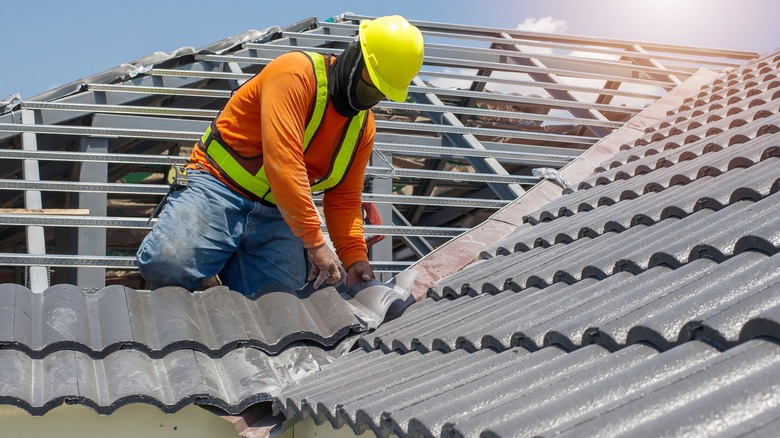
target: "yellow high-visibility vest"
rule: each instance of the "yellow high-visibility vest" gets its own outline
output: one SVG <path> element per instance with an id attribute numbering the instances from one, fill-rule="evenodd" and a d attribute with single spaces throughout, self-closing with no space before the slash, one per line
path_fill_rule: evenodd
<path id="1" fill-rule="evenodd" d="M 245 168 L 236 158 L 236 153 L 223 141 L 216 130 L 216 123 L 212 122 L 198 143 L 198 145 L 223 176 L 252 198 L 276 204 L 275 200 L 263 166 L 254 174 Z M 336 187 L 344 178 L 360 139 L 367 111 L 361 111 L 349 120 L 341 145 L 338 149 L 329 168 L 329 173 L 314 182 L 311 186 L 312 193 L 326 191 Z M 314 108 L 305 129 L 302 147 L 305 154 L 323 119 L 328 102 L 328 87 L 327 68 L 324 56 L 313 52 L 303 52 L 311 59 L 317 86 Z"/>

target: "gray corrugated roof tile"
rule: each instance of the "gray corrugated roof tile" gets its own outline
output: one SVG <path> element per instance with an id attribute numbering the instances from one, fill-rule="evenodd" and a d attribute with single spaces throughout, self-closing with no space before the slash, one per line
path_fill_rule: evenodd
<path id="1" fill-rule="evenodd" d="M 664 167 L 670 167 L 682 161 L 690 160 L 702 155 L 719 151 L 734 145 L 739 145 L 764 136 L 770 136 L 761 140 L 776 142 L 776 137 L 771 135 L 776 133 L 778 124 L 780 120 L 780 114 L 776 114 L 770 118 L 764 119 L 759 127 L 753 124 L 727 131 L 714 137 L 693 142 L 677 148 L 664 151 L 654 155 L 650 155 L 641 159 L 597 173 L 585 179 L 581 185 L 592 186 L 609 183 L 617 179 L 628 179 L 643 174 L 652 172 Z"/>
<path id="2" fill-rule="evenodd" d="M 382 363 L 389 358 L 382 352 L 376 351 L 360 356 L 360 360 L 350 360 L 339 366 L 324 366 L 317 374 L 319 380 L 319 384 L 309 385 L 304 388 L 305 392 L 300 389 L 298 382 L 293 382 L 285 388 L 285 394 L 288 394 L 289 398 L 294 400 L 299 398 L 302 400 L 291 407 L 300 411 L 306 408 L 312 408 L 307 403 L 308 398 L 314 399 L 313 395 L 327 392 L 329 387 L 334 391 L 341 386 L 331 386 L 335 382 L 345 383 L 345 376 L 349 376 L 362 370 L 377 368 L 375 365 Z M 414 360 L 414 354 L 399 356 L 397 357 L 401 364 Z M 357 351 L 343 357 L 357 357 L 361 353 Z"/>
<path id="3" fill-rule="evenodd" d="M 671 345 L 691 339 L 695 331 L 702 326 L 701 320 L 719 311 L 726 311 L 731 306 L 753 295 L 766 293 L 766 281 L 777 281 L 780 275 L 780 258 L 774 257 L 768 259 L 762 254 L 749 252 L 714 266 L 711 272 L 667 294 L 659 295 L 628 313 L 602 326 L 599 330 L 618 344 L 649 341 L 665 349 Z M 742 326 L 751 319 L 750 315 L 734 312 Z M 735 342 L 737 338 L 731 338 L 728 342 Z"/>
<path id="4" fill-rule="evenodd" d="M 313 353 L 306 347 L 291 346 L 286 357 L 269 357 L 258 350 L 246 348 L 235 349 L 221 358 L 214 359 L 194 350 L 179 350 L 155 360 L 139 350 L 119 350 L 102 359 L 94 359 L 81 352 L 69 350 L 55 351 L 40 359 L 33 359 L 20 350 L 0 350 L 0 403 L 10 403 L 21 407 L 34 415 L 41 415 L 65 402 L 84 404 L 103 414 L 107 414 L 126 404 L 138 402 L 151 403 L 166 412 L 174 412 L 193 402 L 214 405 L 233 413 L 239 413 L 248 406 L 263 401 L 267 401 L 292 379 L 292 370 L 288 371 L 290 354 L 298 354 L 302 365 L 305 358 L 315 367 L 333 360 L 322 353 Z"/>
<path id="5" fill-rule="evenodd" d="M 640 364 L 646 364 L 659 353 L 651 347 L 636 345 L 611 354 L 606 354 L 591 362 L 578 360 L 559 381 L 549 382 L 537 388 L 523 388 L 511 397 L 495 403 L 488 409 L 480 409 L 469 414 L 469 418 L 462 421 L 450 422 L 443 429 L 442 436 L 477 436 L 483 431 L 501 436 L 521 435 L 528 436 L 544 431 L 568 418 L 563 415 L 554 415 L 555 411 L 548 410 L 551 404 L 574 395 L 584 388 L 591 390 L 606 380 L 613 391 L 618 388 L 617 393 L 623 396 L 633 388 L 621 375 L 636 371 Z M 588 400 L 598 399 L 599 391 L 588 395 Z M 566 355 L 573 359 L 582 350 Z M 591 345 L 588 349 L 599 348 Z M 596 407 L 591 404 L 590 409 Z"/>
<path id="6" fill-rule="evenodd" d="M 457 273 L 435 284 L 429 291 L 429 295 L 438 298 L 446 296 L 459 296 L 471 293 L 486 293 L 502 291 L 507 276 L 503 275 L 502 271 L 511 270 L 513 266 L 524 261 L 533 260 L 544 251 L 540 247 L 524 253 L 520 252 L 496 258 L 489 261 L 478 260 Z M 492 281 L 485 276 L 491 273 L 484 268 L 488 266 L 492 272 Z M 558 251 L 565 251 L 564 245 L 554 247 Z"/>
<path id="7" fill-rule="evenodd" d="M 420 403 L 425 403 L 438 395 L 459 391 L 461 387 L 490 375 L 501 372 L 510 367 L 519 365 L 531 355 L 523 349 L 515 349 L 512 356 L 499 354 L 490 350 L 483 350 L 466 356 L 462 356 L 460 361 L 452 364 L 449 369 L 439 369 L 434 376 L 427 376 L 421 381 L 419 377 L 401 384 L 402 388 L 395 390 L 389 388 L 385 390 L 381 394 L 373 393 L 359 403 L 349 407 L 355 412 L 355 423 L 373 424 L 382 427 L 387 427 L 385 413 L 390 411 L 397 412 L 414 406 Z M 393 416 L 393 421 L 397 423 L 403 422 L 400 416 Z M 406 423 L 400 427 L 405 428 Z"/>
<path id="8" fill-rule="evenodd" d="M 740 339 L 751 339 L 762 335 L 762 333 L 769 333 L 776 332 L 780 327 L 780 306 L 773 305 L 765 309 L 762 309 L 761 312 L 744 326 L 740 335 Z M 777 282 L 767 287 L 772 294 L 768 294 L 767 300 L 774 300 L 779 286 Z"/>
<path id="9" fill-rule="evenodd" d="M 568 348 L 577 342 L 571 339 L 554 339 L 549 336 L 553 330 L 573 319 L 582 322 L 582 318 L 577 316 L 581 307 L 590 303 L 604 300 L 604 296 L 616 289 L 627 287 L 635 277 L 628 273 L 619 273 L 601 281 L 587 278 L 571 286 L 536 294 L 535 299 L 519 303 L 502 311 L 503 315 L 497 317 L 493 323 L 488 323 L 481 329 L 482 345 L 502 349 L 517 345 L 533 350 L 554 344 Z M 473 332 L 466 331 L 462 337 L 467 338 L 474 336 Z"/>
<path id="10" fill-rule="evenodd" d="M 513 428 L 525 435 L 538 434 L 553 435 L 555 430 L 565 429 L 571 425 L 603 413 L 633 398 L 638 398 L 669 381 L 681 377 L 692 367 L 716 355 L 717 351 L 701 343 L 692 343 L 661 354 L 653 354 L 644 349 L 631 350 L 627 349 L 611 355 L 598 372 L 588 373 L 580 378 L 554 388 L 550 388 L 527 396 L 527 400 L 522 403 L 523 408 L 514 414 L 510 413 L 504 421 L 489 427 L 488 434 L 495 434 Z M 469 425 L 455 425 L 459 433 Z M 626 356 L 621 361 L 618 356 L 621 352 Z"/>
<path id="11" fill-rule="evenodd" d="M 391 327 L 381 327 L 361 344 L 366 348 L 406 351 L 450 350 L 460 348 L 471 350 L 491 347 L 499 350 L 521 345 L 532 350 L 554 344 L 562 345 L 570 349 L 597 342 L 616 348 L 625 345 L 648 341 L 664 348 L 697 337 L 705 338 L 718 345 L 729 346 L 739 341 L 769 334 L 780 319 L 776 308 L 766 306 L 777 298 L 780 276 L 780 255 L 769 257 L 756 251 L 747 251 L 721 263 L 707 259 L 697 259 L 677 269 L 659 265 L 636 276 L 623 272 L 602 280 L 586 279 L 571 285 L 559 284 L 547 288 L 516 292 L 507 291 L 494 296 L 465 297 L 428 306 L 426 310 Z M 740 329 L 745 324 L 752 328 L 748 338 Z M 776 321 L 767 327 L 762 328 L 758 321 Z M 728 293 L 723 290 L 715 285 L 727 287 Z"/>
<path id="12" fill-rule="evenodd" d="M 291 417 L 303 418 L 311 416 L 334 425 L 349 425 L 355 433 L 369 429 L 378 435 L 421 436 L 548 436 L 560 434 L 576 436 L 605 435 L 624 433 L 655 436 L 705 430 L 709 426 L 717 426 L 717 430 L 742 431 L 761 430 L 761 426 L 771 422 L 780 400 L 775 391 L 780 382 L 780 346 L 771 341 L 753 340 L 722 353 L 703 342 L 689 342 L 662 353 L 643 345 L 636 345 L 611 353 L 602 347 L 592 345 L 567 354 L 556 348 L 546 348 L 530 354 L 517 349 L 497 353 L 482 351 L 477 354 L 461 354 L 452 360 L 446 372 L 438 373 L 424 366 L 428 360 L 439 361 L 452 354 L 386 354 L 376 361 L 377 353 L 356 352 L 338 361 L 333 367 L 370 367 L 376 371 L 376 387 L 366 392 L 329 393 L 327 401 L 319 402 L 316 411 L 301 405 L 301 394 L 308 394 L 307 387 L 325 387 L 328 377 L 311 376 L 297 383 L 295 394 L 284 391 L 274 402 L 274 408 Z M 402 382 L 375 369 L 395 370 L 404 356 L 412 358 Z M 718 419 L 728 419 L 728 424 L 717 423 Z"/>
<path id="13" fill-rule="evenodd" d="M 464 363 L 453 375 L 453 380 L 438 379 L 433 383 L 420 377 L 409 379 L 406 384 L 395 385 L 391 395 L 386 391 L 368 396 L 364 404 L 370 406 L 376 397 L 397 399 L 397 406 L 383 415 L 364 411 L 360 418 L 377 433 L 392 431 L 403 434 L 408 427 L 409 434 L 426 429 L 428 434 L 437 435 L 445 423 L 473 417 L 481 413 L 490 413 L 527 395 L 576 378 L 579 373 L 598 375 L 602 373 L 599 364 L 612 357 L 607 350 L 597 346 L 591 346 L 567 355 L 557 348 L 548 348 L 532 354 L 524 353 L 520 350 L 510 350 L 499 354 L 467 355 Z M 627 364 L 643 356 L 656 354 L 653 349 L 637 345 L 621 354 L 616 362 L 624 357 L 629 358 Z M 336 400 L 332 400 L 329 404 L 324 404 L 319 408 L 326 410 L 338 409 Z M 427 360 L 428 354 L 417 357 L 417 363 Z M 410 395 L 412 399 L 404 400 L 398 393 Z M 418 390 L 413 393 L 407 390 L 416 386 Z M 420 391 L 419 386 L 427 387 L 429 391 Z M 593 373 L 593 369 L 599 369 L 600 373 Z M 286 398 L 286 393 L 279 398 Z M 281 407 L 277 400 L 276 406 Z"/>
<path id="14" fill-rule="evenodd" d="M 487 375 L 477 373 L 475 378 L 466 377 L 462 385 L 439 393 L 431 394 L 430 398 L 416 404 L 388 413 L 387 417 L 393 426 L 393 432 L 402 433 L 405 425 L 410 436 L 416 433 L 438 435 L 445 423 L 470 416 L 472 410 L 480 406 L 485 407 L 491 403 L 499 403 L 501 399 L 512 395 L 512 390 L 528 388 L 530 390 L 546 383 L 545 380 L 553 378 L 571 368 L 574 364 L 562 350 L 552 347 L 530 354 L 520 354 L 513 350 L 501 353 L 500 357 L 507 362 L 505 366 Z M 583 351 L 580 358 L 583 362 L 592 362 L 605 353 L 605 350 L 595 347 L 587 351 Z"/>
<path id="15" fill-rule="evenodd" d="M 692 125 L 701 125 L 749 110 L 772 100 L 776 97 L 775 92 L 770 90 L 778 85 L 773 74 L 767 74 L 760 79 L 761 83 L 750 89 L 738 89 L 739 85 L 733 85 L 726 91 L 719 91 L 719 98 L 706 102 L 699 100 L 701 104 L 697 106 L 683 105 L 676 111 L 669 114 L 657 131 L 661 132 L 670 126 L 678 125 L 682 127 Z M 652 136 L 637 140 L 635 147 L 653 140 Z"/>
<path id="16" fill-rule="evenodd" d="M 780 430 L 780 407 L 774 407 L 766 410 L 760 414 L 754 417 L 748 422 L 744 422 L 734 427 L 734 436 L 738 436 L 746 438 L 773 438 L 777 436 L 777 431 Z"/>
<path id="17" fill-rule="evenodd" d="M 615 204 L 602 206 L 591 210 L 564 217 L 552 222 L 545 222 L 532 226 L 522 226 L 496 245 L 495 253 L 507 253 L 511 251 L 525 251 L 538 246 L 551 246 L 560 242 L 568 243 L 582 236 L 595 237 L 609 231 L 622 232 L 638 222 L 649 225 L 672 216 L 681 218 L 702 208 L 720 209 L 732 202 L 743 199 L 759 200 L 770 193 L 773 185 L 780 180 L 780 172 L 772 172 L 778 167 L 777 158 L 770 158 L 749 171 L 739 168 L 730 171 L 720 177 L 717 184 L 713 184 L 713 177 L 704 177 L 686 186 L 675 186 L 661 192 L 653 192 L 638 198 L 624 200 Z"/>
<path id="18" fill-rule="evenodd" d="M 378 331 L 371 332 L 361 337 L 359 343 L 369 350 L 375 349 L 380 347 L 379 339 L 375 334 L 382 333 L 388 334 L 407 329 L 408 321 L 413 320 L 422 321 L 430 318 L 443 312 L 448 312 L 453 309 L 466 305 L 477 297 L 464 297 L 463 299 L 455 301 L 445 301 L 437 302 L 430 298 L 427 298 L 420 302 L 416 303 L 411 306 L 404 312 L 403 319 L 398 319 L 384 323 Z M 410 349 L 402 347 L 400 351 L 409 351 Z"/>
<path id="19" fill-rule="evenodd" d="M 297 340 L 318 342 L 331 347 L 353 328 L 362 331 L 377 325 L 393 303 L 409 296 L 400 284 L 406 281 L 399 276 L 387 285 L 376 281 L 339 293 L 333 286 L 318 290 L 304 289 L 297 293 L 272 291 L 251 298 L 221 287 L 193 293 L 179 288 L 162 288 L 150 293 L 117 286 L 107 287 L 91 294 L 73 285 L 52 286 L 39 295 L 20 285 L 0 284 L 0 325 L 5 326 L 0 342 L 0 402 L 17 405 L 38 416 L 65 402 L 86 405 L 105 415 L 128 403 L 142 402 L 152 404 L 169 413 L 193 403 L 212 405 L 236 415 L 249 406 L 268 400 L 296 379 L 318 370 L 321 365 L 332 362 L 333 356 L 321 346 L 310 348 Z M 348 347 L 341 345 L 332 348 L 338 351 Z"/>
<path id="20" fill-rule="evenodd" d="M 379 424 L 383 410 L 370 410 L 367 401 L 377 402 L 383 395 L 396 392 L 393 388 L 402 387 L 414 387 L 425 386 L 443 374 L 451 373 L 455 376 L 459 375 L 458 371 L 473 361 L 496 355 L 488 351 L 474 353 L 476 357 L 462 350 L 448 354 L 437 355 L 433 352 L 432 357 L 425 356 L 425 360 L 420 360 L 398 367 L 373 369 L 373 375 L 364 380 L 352 381 L 347 391 L 337 393 L 333 392 L 317 397 L 317 412 L 331 412 L 333 416 L 328 419 L 332 421 L 337 418 L 346 422 L 356 424 L 362 419 L 371 419 Z M 396 400 L 396 407 L 407 406 L 410 400 L 401 396 L 401 400 Z M 389 409 L 386 399 L 382 409 Z"/>
<path id="21" fill-rule="evenodd" d="M 736 242 L 729 242 L 731 227 L 722 227 L 724 229 L 706 228 L 708 212 L 697 209 L 720 209 L 729 203 L 738 202 L 717 215 L 722 219 L 718 221 L 719 228 L 729 217 L 733 222 L 741 220 L 745 198 L 756 200 L 776 190 L 779 175 L 775 157 L 767 158 L 749 170 L 737 168 L 714 177 L 707 177 L 682 187 L 674 187 L 657 194 L 644 195 L 634 201 L 623 201 L 608 207 L 602 207 L 549 223 L 520 227 L 516 233 L 501 242 L 504 251 L 521 250 L 534 246 L 552 245 L 550 249 L 539 255 L 505 256 L 487 263 L 491 267 L 489 275 L 484 274 L 483 265 L 477 263 L 432 287 L 432 294 L 458 294 L 472 291 L 477 293 L 500 291 L 507 287 L 518 289 L 534 285 L 542 287 L 559 281 L 573 282 L 581 278 L 581 275 L 609 276 L 617 270 L 628 269 L 637 272 L 658 263 L 671 263 L 674 267 L 714 250 L 713 257 L 727 257 L 745 249 L 735 247 Z M 652 227 L 638 241 L 621 246 L 619 258 L 610 252 L 603 259 L 583 258 L 576 249 L 585 244 L 585 242 L 565 246 L 553 245 L 558 242 L 567 242 L 583 235 L 597 237 L 588 243 L 589 255 L 604 253 L 602 247 L 614 247 L 616 241 L 597 234 L 608 230 L 621 231 L 637 221 L 649 223 L 671 216 L 680 217 L 687 213 L 697 212 L 681 221 L 679 227 L 689 227 L 691 239 L 671 238 L 663 228 L 671 226 L 662 222 Z M 773 223 L 766 223 L 760 236 L 736 236 L 746 245 L 768 245 L 766 251 L 773 252 L 778 245 L 772 242 L 776 237 L 772 232 Z M 571 265 L 547 263 L 551 259 L 569 258 Z M 757 203 L 756 208 L 769 208 L 775 202 L 772 200 Z M 627 239 L 640 231 L 639 229 L 624 236 L 621 234 L 616 239 Z M 695 234 L 702 229 L 708 229 L 713 235 Z M 572 267 L 561 271 L 560 266 Z M 756 231 L 763 226 L 756 223 Z M 750 209 L 752 215 L 756 214 L 754 208 Z M 692 250 L 703 254 L 691 254 Z M 514 248 L 505 248 L 511 243 Z M 544 230 L 551 230 L 546 236 Z"/>
<path id="22" fill-rule="evenodd" d="M 738 148 L 729 148 L 713 153 L 711 157 L 703 156 L 646 174 L 633 177 L 627 180 L 620 180 L 620 184 L 609 184 L 592 187 L 583 187 L 578 191 L 562 197 L 530 215 L 523 219 L 531 224 L 550 221 L 560 217 L 594 209 L 600 205 L 616 203 L 626 199 L 633 199 L 652 192 L 659 192 L 680 185 L 690 184 L 701 178 L 714 177 L 737 168 L 748 168 L 770 158 L 780 156 L 780 134 L 774 134 L 775 142 L 764 141 L 764 137 L 752 140 Z"/>
<path id="23" fill-rule="evenodd" d="M 659 128 L 637 139 L 631 144 L 626 144 L 621 147 L 621 151 L 604 164 L 614 161 L 624 162 L 632 153 L 646 154 L 635 150 L 652 143 L 662 143 L 675 142 L 679 140 L 669 140 L 670 138 L 687 133 L 694 133 L 699 128 L 723 124 L 731 125 L 735 120 L 744 119 L 754 120 L 757 114 L 762 112 L 775 113 L 780 105 L 773 99 L 775 91 L 769 88 L 770 81 L 750 90 L 739 91 L 731 99 L 738 99 L 736 103 L 695 115 L 691 114 L 686 117 L 682 114 L 673 114 L 660 123 Z M 750 106 L 751 101 L 757 98 L 765 100 L 766 104 L 758 106 Z"/>
<path id="24" fill-rule="evenodd" d="M 521 335 L 516 336 L 521 328 L 530 326 L 532 322 L 546 317 L 544 310 L 557 307 L 559 300 L 566 299 L 568 294 L 562 291 L 568 286 L 560 283 L 543 289 L 530 288 L 517 293 L 508 291 L 495 296 L 489 296 L 473 302 L 481 305 L 481 309 L 474 310 L 475 315 L 467 320 L 454 321 L 450 314 L 446 309 L 424 320 L 409 321 L 408 329 L 401 331 L 388 331 L 380 330 L 376 332 L 375 343 L 382 348 L 391 348 L 401 351 L 416 349 L 423 351 L 435 350 L 446 351 L 458 348 L 473 350 L 484 348 L 506 349 L 516 345 L 522 345 L 530 349 L 537 349 L 540 345 L 533 345 Z M 589 279 L 579 283 L 578 287 L 585 289 L 598 282 Z M 621 276 L 616 276 L 612 281 L 621 281 Z"/>
<path id="25" fill-rule="evenodd" d="M 545 249 L 532 257 L 527 257 L 523 260 L 518 259 L 517 265 L 510 266 L 507 270 L 491 273 L 487 278 L 469 282 L 470 285 L 485 283 L 496 285 L 501 290 L 508 288 L 519 290 L 529 287 L 546 287 L 559 281 L 570 282 L 576 281 L 573 277 L 578 273 L 565 269 L 560 268 L 569 266 L 565 263 L 580 257 L 585 247 L 600 248 L 611 245 L 615 241 L 608 238 L 617 233 L 610 232 L 593 239 L 585 237 L 568 244 L 557 244 Z M 551 260 L 560 260 L 560 264 L 550 265 Z M 531 255 L 534 251 L 519 253 Z M 513 254 L 505 257 L 511 257 L 516 254 Z"/>
<path id="26" fill-rule="evenodd" d="M 772 333 L 780 332 L 780 278 L 773 272 L 760 280 L 766 289 L 748 296 L 733 304 L 707 316 L 695 330 L 700 330 L 702 337 L 716 340 L 717 344 L 726 345 L 730 343 L 742 342 Z M 768 265 L 770 269 L 780 269 L 777 263 Z M 735 288 L 743 288 L 747 286 L 741 284 L 729 285 Z M 748 319 L 747 323 L 743 322 Z"/>
<path id="27" fill-rule="evenodd" d="M 181 348 L 194 348 L 215 357 L 242 345 L 253 346 L 273 354 L 296 340 L 311 340 L 326 346 L 332 345 L 352 330 L 363 331 L 374 326 L 383 318 L 390 304 L 404 297 L 396 288 L 377 282 L 368 284 L 353 296 L 342 297 L 334 287 L 328 287 L 314 291 L 307 289 L 295 293 L 284 291 L 266 293 L 252 299 L 220 287 L 193 293 L 180 288 L 162 288 L 150 293 L 114 285 L 90 294 L 73 285 L 54 286 L 39 294 L 33 294 L 28 288 L 10 284 L 0 285 L 0 297 L 5 298 L 0 306 L 0 322 L 6 327 L 0 345 L 19 349 L 39 359 L 56 350 L 71 349 L 83 352 L 95 358 L 102 358 L 121 348 L 138 349 L 157 359 Z M 359 311 L 360 319 L 352 312 Z"/>
<path id="28" fill-rule="evenodd" d="M 780 348 L 776 343 L 764 341 L 752 341 L 727 351 L 694 368 L 698 371 L 684 378 L 657 389 L 636 400 L 631 400 L 602 415 L 580 423 L 563 432 L 558 436 L 602 436 L 622 434 L 637 436 L 679 436 L 686 433 L 706 433 L 711 428 L 722 431 L 749 421 L 769 409 L 775 409 L 780 401 L 776 391 L 780 383 Z"/>

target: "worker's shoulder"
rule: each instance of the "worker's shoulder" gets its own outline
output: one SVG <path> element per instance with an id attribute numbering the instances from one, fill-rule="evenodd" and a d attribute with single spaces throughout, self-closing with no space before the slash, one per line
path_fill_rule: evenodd
<path id="1" fill-rule="evenodd" d="M 273 66 L 278 68 L 299 69 L 305 69 L 308 71 L 312 71 L 312 64 L 308 55 L 300 51 L 293 51 L 282 54 L 269 63 L 269 66 Z"/>

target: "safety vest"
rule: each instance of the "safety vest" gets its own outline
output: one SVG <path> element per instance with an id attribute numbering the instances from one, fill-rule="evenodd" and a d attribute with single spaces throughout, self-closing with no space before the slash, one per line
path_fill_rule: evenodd
<path id="1" fill-rule="evenodd" d="M 257 172 L 252 172 L 251 160 L 241 156 L 222 139 L 217 130 L 215 120 L 204 133 L 197 146 L 203 150 L 209 161 L 219 170 L 223 177 L 230 181 L 252 199 L 277 204 L 266 176 L 265 166 L 261 166 Z M 346 123 L 342 142 L 329 167 L 328 173 L 314 182 L 311 186 L 312 193 L 327 191 L 339 185 L 345 176 L 360 140 L 367 111 L 361 111 Z M 328 90 L 327 65 L 323 55 L 312 52 L 303 52 L 311 59 L 316 81 L 316 94 L 313 109 L 306 124 L 302 149 L 306 152 L 322 121 L 328 104 Z"/>

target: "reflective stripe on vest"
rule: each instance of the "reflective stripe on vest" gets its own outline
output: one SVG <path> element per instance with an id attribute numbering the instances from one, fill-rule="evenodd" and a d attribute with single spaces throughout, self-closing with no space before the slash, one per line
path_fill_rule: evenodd
<path id="1" fill-rule="evenodd" d="M 239 155 L 223 142 L 217 133 L 211 130 L 217 126 L 213 122 L 201 138 L 199 145 L 205 152 L 210 161 L 218 168 L 221 174 L 240 188 L 251 197 L 276 204 L 263 166 L 254 174 L 249 171 L 238 161 L 234 155 Z M 361 133 L 366 116 L 366 111 L 362 111 L 348 121 L 342 141 L 333 157 L 328 174 L 316 181 L 311 187 L 312 192 L 326 191 L 335 188 L 343 179 L 350 165 L 361 136 Z M 323 119 L 328 103 L 328 88 L 327 71 L 324 57 L 318 53 L 310 52 L 304 52 L 312 61 L 317 87 L 313 111 L 305 129 L 302 148 L 305 154 Z"/>

